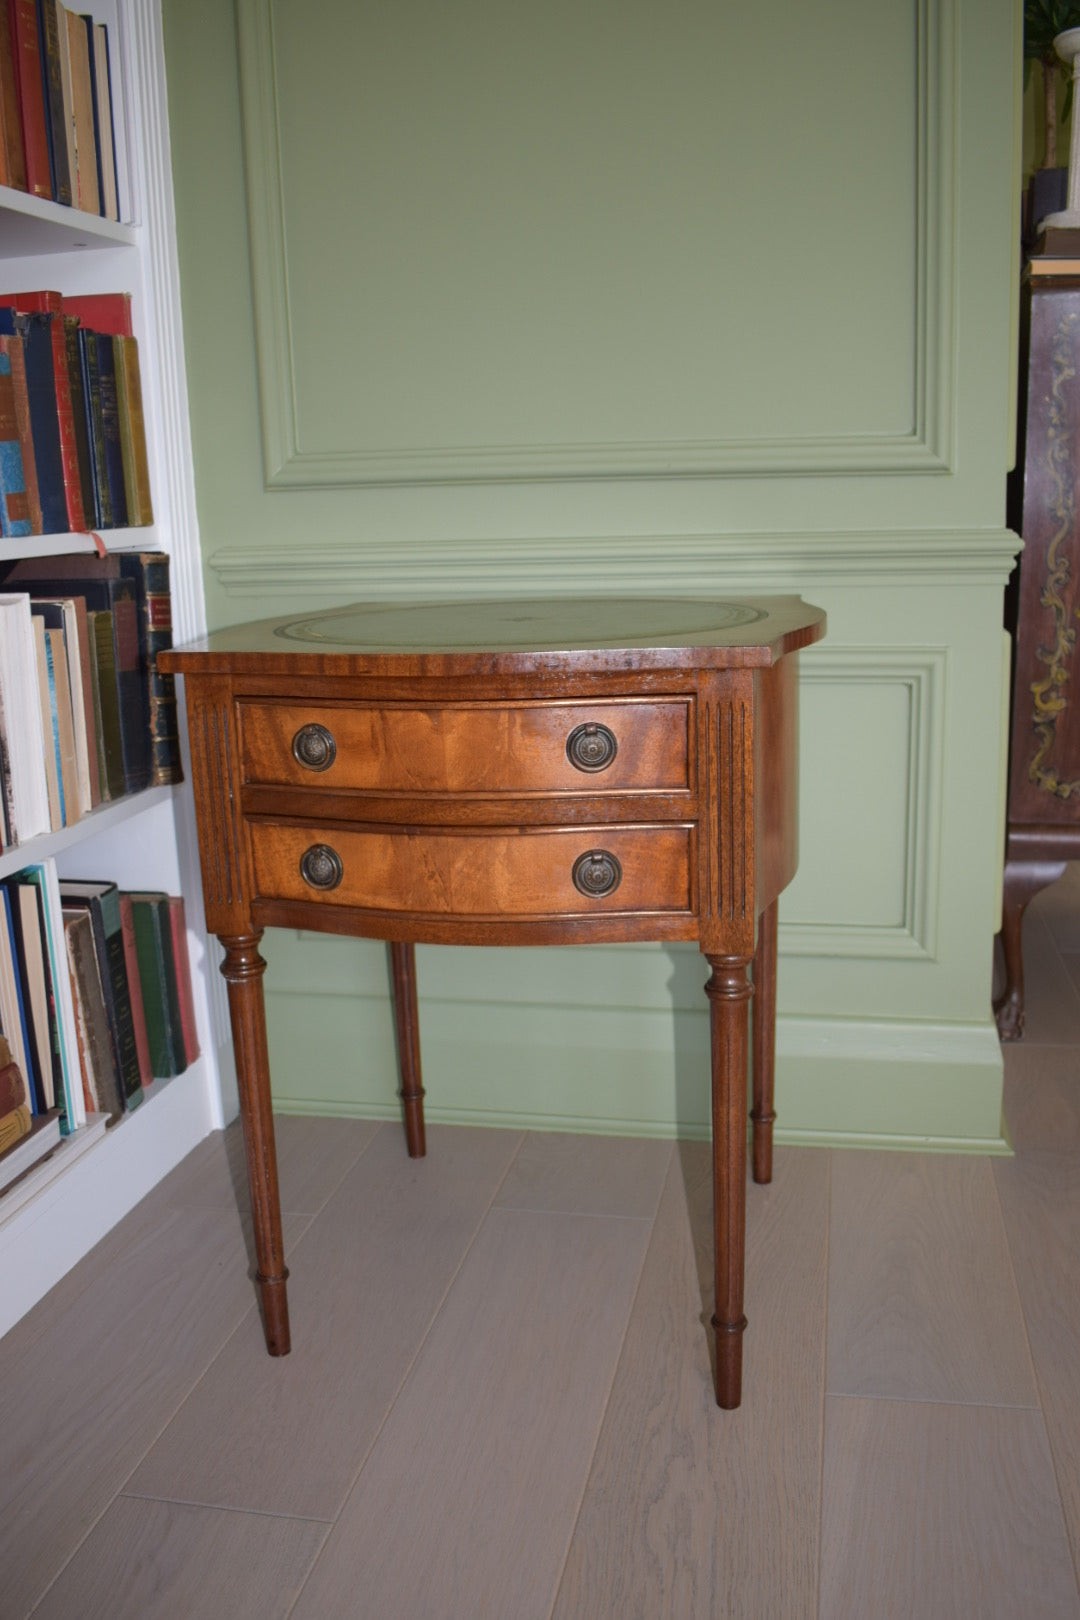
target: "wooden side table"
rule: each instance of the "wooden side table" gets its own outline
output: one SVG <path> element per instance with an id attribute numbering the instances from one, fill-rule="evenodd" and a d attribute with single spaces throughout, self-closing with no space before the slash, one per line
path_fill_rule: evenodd
<path id="1" fill-rule="evenodd" d="M 797 866 L 797 651 L 824 634 L 824 614 L 794 597 L 728 600 L 547 600 L 347 607 L 236 627 L 160 657 L 162 668 L 184 675 L 207 922 L 224 946 L 267 1348 L 284 1355 L 290 1344 L 259 943 L 265 926 L 322 930 L 390 941 L 408 1152 L 425 1153 L 414 943 L 486 945 L 696 940 L 707 959 L 711 1033 L 718 1403 L 735 1408 L 741 1397 L 750 964 L 757 991 L 754 1042 L 753 1164 L 756 1180 L 771 1179 L 777 898 Z"/>

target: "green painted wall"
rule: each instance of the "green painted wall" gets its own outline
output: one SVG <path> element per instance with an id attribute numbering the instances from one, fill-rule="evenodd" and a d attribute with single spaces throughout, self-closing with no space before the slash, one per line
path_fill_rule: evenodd
<path id="1" fill-rule="evenodd" d="M 531 7 L 481 0 L 349 4 L 347 0 L 165 0 L 166 46 L 189 386 L 209 617 L 215 625 L 335 600 L 529 592 L 797 590 L 829 611 L 829 639 L 803 658 L 802 869 L 782 905 L 778 1098 L 782 1129 L 797 1139 L 1000 1146 L 1001 1061 L 989 1009 L 1001 848 L 1002 590 L 1018 542 L 1004 530 L 1004 478 L 1010 454 L 1019 107 L 1019 9 L 1009 0 L 824 0 L 814 10 L 783 0 L 768 15 L 700 0 L 553 0 Z M 567 952 L 421 950 L 423 1058 L 430 1115 L 654 1131 L 706 1129 L 704 971 L 694 950 L 638 947 Z M 280 1107 L 392 1113 L 395 1065 L 381 946 L 281 932 L 265 944 L 275 1092 Z"/>

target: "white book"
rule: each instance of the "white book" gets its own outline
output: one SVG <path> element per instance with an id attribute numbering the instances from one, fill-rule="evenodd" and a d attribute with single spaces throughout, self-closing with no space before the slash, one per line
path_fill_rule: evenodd
<path id="1" fill-rule="evenodd" d="M 43 721 L 34 633 L 29 597 L 23 593 L 0 594 L 0 686 L 3 690 L 8 749 L 17 832 L 20 843 L 50 831 L 49 801 L 43 746 Z"/>

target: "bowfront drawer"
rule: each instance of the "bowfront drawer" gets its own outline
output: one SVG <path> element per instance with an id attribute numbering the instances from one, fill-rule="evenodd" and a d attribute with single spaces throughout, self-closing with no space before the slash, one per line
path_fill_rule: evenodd
<path id="1" fill-rule="evenodd" d="M 260 785 L 319 786 L 327 789 L 395 793 L 505 794 L 687 791 L 690 787 L 690 699 L 424 706 L 240 701 L 240 723 L 244 781 Z"/>
<path id="2" fill-rule="evenodd" d="M 257 897 L 268 900 L 309 901 L 405 915 L 511 919 L 614 913 L 691 914 L 692 826 L 674 824 L 628 827 L 609 825 L 591 828 L 418 832 L 379 828 L 351 830 L 252 823 L 250 830 Z"/>

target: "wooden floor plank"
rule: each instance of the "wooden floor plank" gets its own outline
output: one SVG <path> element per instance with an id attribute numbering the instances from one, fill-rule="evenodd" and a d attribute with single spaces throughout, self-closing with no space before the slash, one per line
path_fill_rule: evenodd
<path id="1" fill-rule="evenodd" d="M 989 1160 L 948 1155 L 854 1152 L 837 1154 L 833 1168 L 828 1305 L 827 1389 L 834 1394 L 1031 1406 L 1038 1402 L 1020 1305 Z"/>
<path id="2" fill-rule="evenodd" d="M 1050 928 L 1032 903 L 1025 918 L 1023 928 L 1023 967 L 1025 994 L 1025 1029 L 1023 1038 L 1026 1045 L 1080 1045 L 1080 994 L 1065 965 Z"/>
<path id="3" fill-rule="evenodd" d="M 325 1524 L 239 1513 L 222 1513 L 187 1505 L 118 1498 L 98 1524 L 33 1613 L 37 1620 L 170 1620 L 285 1620 L 326 1534 Z"/>
<path id="4" fill-rule="evenodd" d="M 555 1212 L 654 1217 L 675 1146 L 669 1141 L 535 1132 L 527 1136 L 496 1201 L 500 1207 L 534 1208 Z"/>
<path id="5" fill-rule="evenodd" d="M 1080 1156 L 1076 1151 L 1056 1152 L 1028 1149 L 1014 1160 L 995 1161 L 994 1172 L 1022 1298 L 1040 1395 L 1055 1463 L 1058 1484 L 1076 1566 L 1080 1570 L 1080 1296 L 1077 1287 L 1077 1258 L 1080 1253 Z"/>
<path id="6" fill-rule="evenodd" d="M 706 1615 L 751 1620 L 767 1616 L 809 1620 L 816 1613 L 829 1155 L 809 1149 L 778 1149 L 773 1185 L 748 1189 L 747 1302 L 743 1404 L 736 1412 L 722 1413 L 715 1405 L 710 1359 L 711 1271 L 711 1187 L 705 1146 L 684 1144 L 669 1174 L 594 1463 L 571 1546 L 554 1615 L 557 1620 L 695 1620 Z"/>
<path id="7" fill-rule="evenodd" d="M 285 1213 L 317 1213 L 358 1158 L 367 1149 L 380 1129 L 393 1129 L 370 1121 L 303 1116 L 277 1115 L 274 1120 L 281 1207 Z M 239 1121 L 235 1121 L 223 1132 L 215 1132 L 161 1183 L 154 1194 L 168 1204 L 189 1207 L 249 1207 L 243 1138 Z"/>
<path id="8" fill-rule="evenodd" d="M 457 1128 L 432 1128 L 425 1160 L 408 1160 L 400 1131 L 381 1131 L 313 1223 L 292 1262 L 289 1289 L 293 1349 L 287 1358 L 268 1357 L 257 1317 L 245 1321 L 136 1472 L 129 1485 L 131 1492 L 222 1506 L 329 1519 L 336 1513 L 521 1141 L 519 1133 Z M 322 1129 L 332 1134 L 336 1121 L 323 1120 Z"/>
<path id="9" fill-rule="evenodd" d="M 1017 1153 L 1024 1157 L 1029 1151 L 1080 1155 L 1080 1055 L 1075 1048 L 1038 1046 L 1020 1042 L 1004 1047 L 1004 1112 L 1010 1138 Z"/>
<path id="10" fill-rule="evenodd" d="M 4 1619 L 25 1614 L 106 1507 L 218 1350 L 253 1305 L 247 1253 L 236 1212 L 176 1211 L 164 1214 L 125 1249 L 122 1262 L 97 1279 L 13 1367 L 0 1364 L 0 1578 Z"/>
<path id="11" fill-rule="evenodd" d="M 821 1567 L 821 1620 L 933 1620 L 969 1616 L 990 1620 L 1076 1620 L 1080 1606 L 1041 1413 L 1021 1409 L 830 1396 L 827 1404 Z"/>
<path id="12" fill-rule="evenodd" d="M 354 1594 L 362 1588 L 365 1613 L 405 1620 L 535 1620 L 550 1610 L 603 1413 L 651 1227 L 644 1220 L 493 1208 L 301 1596 L 293 1620 L 319 1620 L 353 1611 Z"/>

